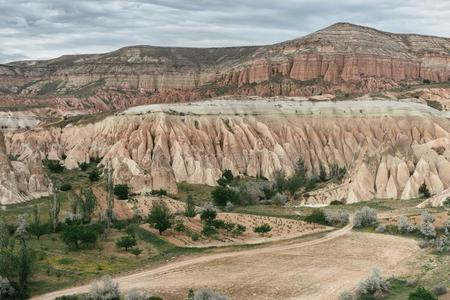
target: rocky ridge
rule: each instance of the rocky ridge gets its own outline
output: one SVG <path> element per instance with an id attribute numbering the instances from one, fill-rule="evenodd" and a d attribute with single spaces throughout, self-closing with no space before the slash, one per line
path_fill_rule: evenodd
<path id="1" fill-rule="evenodd" d="M 188 101 L 223 95 L 263 96 L 268 97 L 281 95 L 292 96 L 382 91 L 400 86 L 428 80 L 438 82 L 447 82 L 450 78 L 450 39 L 446 38 L 408 34 L 395 34 L 346 23 L 338 23 L 301 38 L 266 46 L 218 48 L 178 48 L 143 46 L 126 47 L 110 53 L 87 55 L 69 55 L 46 61 L 35 61 L 15 62 L 0 66 L 0 100 L 5 103 L 55 106 L 59 109 L 93 111 L 116 110 L 139 104 Z"/>
<path id="2" fill-rule="evenodd" d="M 450 187 L 450 125 L 447 114 L 419 103 L 410 103 L 377 99 L 333 102 L 282 101 L 262 99 L 242 101 L 228 99 L 182 104 L 166 104 L 137 107 L 95 123 L 71 126 L 62 128 L 51 127 L 18 132 L 12 131 L 5 133 L 5 147 L 1 152 L 18 158 L 19 163 L 26 159 L 29 172 L 15 171 L 16 177 L 26 178 L 27 185 L 45 190 L 44 178 L 37 185 L 33 183 L 42 170 L 37 169 L 41 159 L 62 159 L 63 154 L 67 157 L 64 161 L 67 168 L 76 168 L 79 163 L 89 161 L 90 157 L 103 157 L 102 164 L 112 160 L 114 183 L 128 183 L 136 193 L 162 188 L 173 192 L 177 190 L 176 182 L 204 183 L 213 185 L 224 169 L 230 169 L 235 174 L 271 178 L 275 170 L 284 169 L 288 175 L 292 173 L 295 162 L 300 158 L 304 159 L 310 175 L 317 174 L 321 164 L 328 171 L 333 164 L 346 167 L 349 173 L 342 184 L 331 186 L 310 194 L 304 201 L 309 204 L 328 203 L 333 200 L 342 200 L 349 203 L 377 198 L 409 199 L 419 197 L 418 188 L 424 181 L 433 193 L 439 193 Z M 23 201 L 20 192 L 2 204 Z M 28 187 L 22 186 L 21 192 L 27 192 Z"/>

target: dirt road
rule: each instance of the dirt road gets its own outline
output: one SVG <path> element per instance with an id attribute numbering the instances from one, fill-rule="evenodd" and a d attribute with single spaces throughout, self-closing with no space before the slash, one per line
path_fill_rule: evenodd
<path id="1" fill-rule="evenodd" d="M 133 287 L 136 282 L 142 282 L 142 279 L 160 275 L 179 269 L 190 267 L 197 264 L 202 264 L 222 259 L 226 259 L 241 256 L 256 256 L 261 254 L 276 253 L 284 251 L 308 247 L 324 243 L 342 236 L 350 232 L 352 228 L 352 224 L 350 224 L 340 229 L 329 233 L 322 237 L 315 240 L 297 243 L 289 245 L 279 246 L 270 246 L 263 248 L 233 252 L 215 254 L 187 259 L 185 260 L 175 262 L 153 269 L 133 274 L 115 278 L 114 280 L 120 284 L 122 290 L 126 290 Z M 37 300 L 47 300 L 66 295 L 83 293 L 88 291 L 90 284 L 53 292 L 31 298 Z"/>

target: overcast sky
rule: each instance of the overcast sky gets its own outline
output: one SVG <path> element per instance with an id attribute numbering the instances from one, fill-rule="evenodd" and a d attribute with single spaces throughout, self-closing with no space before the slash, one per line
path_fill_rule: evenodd
<path id="1" fill-rule="evenodd" d="M 269 44 L 299 37 L 337 22 L 349 22 L 372 27 L 386 31 L 407 33 L 411 32 L 450 37 L 450 0 L 269 0 L 119 0 L 115 1 L 97 0 L 42 0 L 38 1 L 0 0 L 0 63 L 16 60 L 29 59 L 45 59 L 67 54 L 108 52 L 124 46 L 142 44 L 164 46 L 185 46 L 194 47 Z"/>

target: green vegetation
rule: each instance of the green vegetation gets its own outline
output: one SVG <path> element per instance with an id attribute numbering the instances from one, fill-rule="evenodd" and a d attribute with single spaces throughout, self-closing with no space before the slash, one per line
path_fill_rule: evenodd
<path id="1" fill-rule="evenodd" d="M 441 103 L 437 101 L 433 100 L 426 100 L 427 105 L 437 110 L 442 111 L 443 109 L 443 107 Z"/>
<path id="2" fill-rule="evenodd" d="M 437 300 L 437 297 L 436 297 L 428 290 L 422 287 L 418 287 L 415 291 L 409 294 L 408 299 L 409 300 Z"/>
<path id="3" fill-rule="evenodd" d="M 160 235 L 166 230 L 172 227 L 172 223 L 173 217 L 168 208 L 163 204 L 154 204 L 152 208 L 148 217 L 148 222 L 153 226 L 159 231 Z"/>
<path id="4" fill-rule="evenodd" d="M 424 198 L 428 198 L 432 195 L 431 194 L 425 182 L 419 187 L 419 194 Z"/>
<path id="5" fill-rule="evenodd" d="M 128 185 L 124 184 L 119 184 L 114 186 L 114 195 L 120 200 L 124 200 L 128 199 L 129 195 L 129 189 Z"/>
<path id="6" fill-rule="evenodd" d="M 269 224 L 265 223 L 261 225 L 254 228 L 254 232 L 262 235 L 271 231 L 272 229 L 272 228 Z"/>
<path id="7" fill-rule="evenodd" d="M 193 195 L 188 195 L 186 199 L 186 206 L 185 213 L 184 213 L 186 217 L 191 218 L 195 217 L 196 213 L 195 207 L 194 200 L 192 196 Z"/>

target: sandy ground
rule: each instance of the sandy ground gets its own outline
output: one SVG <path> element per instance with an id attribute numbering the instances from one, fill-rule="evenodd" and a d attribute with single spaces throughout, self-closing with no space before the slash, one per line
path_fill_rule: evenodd
<path id="1" fill-rule="evenodd" d="M 324 237 L 310 241 L 300 241 L 288 244 L 264 247 L 236 252 L 221 253 L 189 258 L 169 263 L 154 269 L 116 278 L 123 291 L 133 288 L 143 288 L 166 299 L 184 299 L 189 288 L 208 287 L 228 295 L 235 299 L 336 299 L 343 289 L 353 289 L 361 279 L 367 277 L 374 266 L 380 268 L 385 275 L 400 275 L 411 271 L 415 256 L 421 251 L 414 240 L 394 236 L 352 232 L 350 224 L 342 229 L 328 234 Z M 41 295 L 33 299 L 53 299 L 59 296 L 88 291 L 89 285 Z"/>
<path id="2" fill-rule="evenodd" d="M 161 237 L 172 244 L 183 247 L 220 247 L 233 245 L 256 244 L 290 239 L 314 233 L 332 230 L 334 228 L 316 224 L 312 224 L 301 221 L 281 218 L 234 213 L 219 213 L 217 218 L 229 223 L 244 225 L 247 229 L 242 235 L 236 236 L 221 229 L 215 237 L 208 238 L 201 235 L 203 225 L 198 215 L 194 218 L 187 218 L 183 216 L 177 216 L 176 220 L 182 220 L 184 225 L 192 232 L 199 234 L 200 238 L 194 242 L 191 237 L 184 232 L 176 232 L 173 228 L 165 231 Z M 272 229 L 270 232 L 262 235 L 254 232 L 254 228 L 263 224 L 269 224 Z M 155 234 L 159 234 L 158 231 L 147 224 L 141 226 Z"/>

